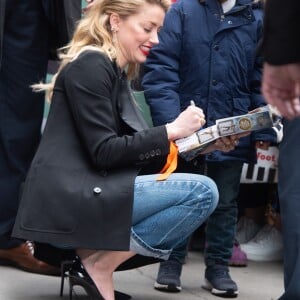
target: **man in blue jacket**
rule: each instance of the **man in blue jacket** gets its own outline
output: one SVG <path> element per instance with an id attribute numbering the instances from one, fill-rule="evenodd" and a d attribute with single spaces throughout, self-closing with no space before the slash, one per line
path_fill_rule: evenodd
<path id="1" fill-rule="evenodd" d="M 262 57 L 258 57 L 256 53 L 257 45 L 261 38 L 263 26 L 263 11 L 259 3 L 253 4 L 251 0 L 179 0 L 172 6 L 165 19 L 164 25 L 159 35 L 160 43 L 153 48 L 145 64 L 143 83 L 146 99 L 150 107 L 154 125 L 161 125 L 171 121 L 194 100 L 195 104 L 204 110 L 208 126 L 214 125 L 217 119 L 244 114 L 254 109 L 265 105 L 260 89 L 262 66 Z M 235 150 L 227 153 L 216 151 L 205 156 L 207 173 L 217 184 L 220 196 L 218 207 L 208 220 L 206 230 L 205 264 L 206 264 L 204 288 L 210 290 L 213 294 L 224 297 L 237 297 L 239 288 L 230 276 L 228 265 L 232 253 L 237 219 L 237 207 L 236 200 L 238 195 L 242 166 L 244 162 L 255 162 L 256 158 L 255 144 L 260 143 L 267 147 L 270 142 L 275 142 L 275 137 L 271 129 L 254 133 L 241 139 Z M 181 291 L 180 277 L 182 266 L 186 252 L 186 243 L 181 248 L 175 249 L 168 262 L 161 263 L 155 288 L 172 292 Z M 184 166 L 191 172 L 201 172 L 200 158 Z"/>
<path id="2" fill-rule="evenodd" d="M 46 274 L 59 274 L 60 270 L 49 265 L 33 257 L 34 245 L 29 241 L 25 241 L 13 238 L 10 236 L 14 223 L 19 202 L 20 187 L 28 169 L 40 139 L 44 104 L 44 95 L 31 92 L 30 85 L 45 79 L 48 60 L 55 58 L 57 48 L 61 47 L 67 43 L 73 31 L 75 23 L 81 16 L 81 0 L 72 1 L 66 0 L 28 0 L 24 1 L 10 0 L 0 0 L 0 264 L 10 265 L 31 272 Z"/>

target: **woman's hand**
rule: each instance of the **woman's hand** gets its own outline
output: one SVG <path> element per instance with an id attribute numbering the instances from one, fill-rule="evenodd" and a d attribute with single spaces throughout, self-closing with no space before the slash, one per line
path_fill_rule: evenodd
<path id="1" fill-rule="evenodd" d="M 192 134 L 196 131 L 200 129 L 205 123 L 205 117 L 203 112 L 202 109 L 193 105 L 189 105 L 173 122 L 166 124 L 166 127 L 169 140 L 175 140 L 181 138 L 186 137 Z"/>

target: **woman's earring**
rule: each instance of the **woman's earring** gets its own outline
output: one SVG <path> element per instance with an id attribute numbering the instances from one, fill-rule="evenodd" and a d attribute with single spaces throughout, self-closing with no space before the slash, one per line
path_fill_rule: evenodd
<path id="1" fill-rule="evenodd" d="M 115 44 L 116 46 L 117 41 L 116 32 L 117 34 L 117 29 L 115 27 L 111 27 L 112 36 L 112 40 L 113 44 Z"/>

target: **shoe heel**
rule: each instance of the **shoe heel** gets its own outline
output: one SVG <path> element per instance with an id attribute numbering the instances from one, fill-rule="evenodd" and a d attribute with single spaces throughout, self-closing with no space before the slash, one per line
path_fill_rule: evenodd
<path id="1" fill-rule="evenodd" d="M 86 271 L 81 263 L 79 258 L 76 258 L 73 262 L 71 267 L 68 271 L 69 285 L 69 300 L 72 300 L 72 298 L 74 290 L 74 286 L 78 286 L 82 287 L 90 298 L 92 300 L 105 300 L 100 293 L 92 280 L 89 275 Z M 127 300 L 131 299 L 131 296 L 121 292 L 117 291 L 115 291 L 115 299 L 118 300 Z"/>
<path id="2" fill-rule="evenodd" d="M 68 272 L 69 284 L 69 299 L 72 300 L 72 298 L 74 290 L 74 286 L 78 286 L 82 287 L 90 298 L 92 300 L 104 300 L 104 299 L 98 290 L 96 286 L 86 271 L 81 263 L 79 258 L 76 258 Z"/>
<path id="3" fill-rule="evenodd" d="M 73 296 L 73 287 L 69 281 L 69 300 L 72 300 Z"/>
<path id="4" fill-rule="evenodd" d="M 77 285 L 81 286 L 81 284 L 79 284 L 77 278 L 72 276 L 68 276 L 69 280 L 69 300 L 72 300 L 73 298 L 73 288 L 76 284 Z"/>
<path id="5" fill-rule="evenodd" d="M 60 293 L 60 297 L 63 297 L 64 283 L 65 279 L 68 275 L 67 273 L 70 269 L 74 261 L 63 261 L 61 264 L 61 276 Z"/>

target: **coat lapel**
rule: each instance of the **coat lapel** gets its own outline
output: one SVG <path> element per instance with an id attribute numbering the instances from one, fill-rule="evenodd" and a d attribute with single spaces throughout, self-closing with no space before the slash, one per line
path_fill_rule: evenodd
<path id="1" fill-rule="evenodd" d="M 134 98 L 134 97 L 129 88 L 128 83 L 126 79 L 122 79 L 121 82 L 120 92 L 118 102 L 118 107 L 120 115 L 123 121 L 129 126 L 136 131 L 140 131 L 149 128 L 149 127 L 142 115 L 140 108 L 139 108 L 137 103 Z"/>

